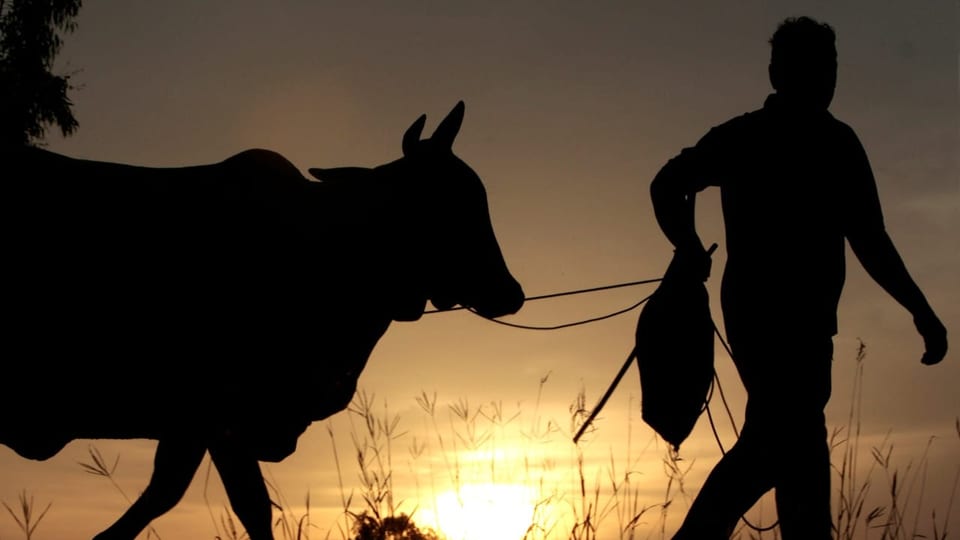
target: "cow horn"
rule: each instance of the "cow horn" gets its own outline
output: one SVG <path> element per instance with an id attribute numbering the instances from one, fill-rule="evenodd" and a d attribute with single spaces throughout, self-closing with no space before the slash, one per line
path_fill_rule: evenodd
<path id="1" fill-rule="evenodd" d="M 465 106 L 463 101 L 459 101 L 443 121 L 438 126 L 432 136 L 431 139 L 437 142 L 447 148 L 452 148 L 453 142 L 457 135 L 463 121 Z"/>
<path id="2" fill-rule="evenodd" d="M 420 140 L 421 134 L 425 124 L 426 118 L 425 114 L 419 117 L 407 130 L 404 135 L 402 141 L 402 151 L 405 156 L 410 155 L 414 152 L 417 144 Z"/>

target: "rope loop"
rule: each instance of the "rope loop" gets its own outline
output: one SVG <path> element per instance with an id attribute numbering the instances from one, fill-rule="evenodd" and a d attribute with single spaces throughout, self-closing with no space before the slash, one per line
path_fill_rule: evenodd
<path id="1" fill-rule="evenodd" d="M 644 304 L 652 297 L 652 293 L 641 300 L 626 308 L 599 316 L 571 322 L 548 326 L 541 326 L 512 323 L 480 315 L 474 308 L 456 307 L 446 311 L 466 309 L 472 313 L 491 322 L 513 328 L 538 331 L 550 331 L 584 325 L 609 319 L 630 312 Z M 725 396 L 717 374 L 714 369 L 714 378 L 703 406 L 703 411 L 706 411 L 713 435 L 722 455 L 727 454 L 721 440 L 709 405 L 712 400 L 715 390 L 719 393 L 722 403 L 736 437 L 739 438 L 740 434 Z M 526 298 L 527 302 L 573 295 L 583 294 L 613 289 L 660 282 L 662 277 L 610 285 L 542 295 Z M 752 524 L 745 515 L 740 517 L 747 527 L 757 532 L 767 532 L 779 526 L 779 520 L 768 526 L 760 526 Z M 724 349 L 732 359 L 732 351 L 715 323 L 714 330 Z M 625 370 L 622 368 L 614 384 L 594 410 L 594 415 L 598 412 Z M 586 426 L 585 424 L 574 439 L 575 443 Z M 425 314 L 442 313 L 438 310 L 428 310 Z M 628 362 L 634 358 L 632 354 Z"/>

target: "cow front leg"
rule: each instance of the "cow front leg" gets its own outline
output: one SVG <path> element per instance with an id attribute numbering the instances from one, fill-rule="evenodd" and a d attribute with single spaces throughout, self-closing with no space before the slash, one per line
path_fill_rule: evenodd
<path id="1" fill-rule="evenodd" d="M 250 453 L 226 443 L 212 445 L 209 449 L 212 460 L 219 473 L 232 509 L 246 530 L 250 540 L 273 540 L 271 525 L 272 511 L 271 503 L 258 462 Z"/>
<path id="2" fill-rule="evenodd" d="M 149 483 L 144 491 L 134 504 L 110 527 L 96 536 L 93 540 L 132 540 L 148 526 L 150 522 L 174 507 L 184 494 L 201 462 L 206 450 L 204 444 L 191 440 L 165 440 L 159 440 L 155 455 L 153 472 Z"/>

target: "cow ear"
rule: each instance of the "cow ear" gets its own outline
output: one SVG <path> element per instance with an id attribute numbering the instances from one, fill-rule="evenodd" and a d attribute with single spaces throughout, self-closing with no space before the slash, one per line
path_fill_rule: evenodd
<path id="1" fill-rule="evenodd" d="M 465 106 L 463 101 L 459 101 L 457 104 L 438 126 L 430 139 L 435 141 L 442 147 L 447 148 L 451 148 L 461 126 L 464 115 Z"/>
<path id="2" fill-rule="evenodd" d="M 341 167 L 337 168 L 311 168 L 307 170 L 313 177 L 323 182 L 334 183 L 338 182 L 349 181 L 360 178 L 367 175 L 372 169 L 360 167 Z"/>
<path id="3" fill-rule="evenodd" d="M 411 156 L 420 140 L 421 134 L 425 124 L 426 118 L 425 114 L 419 117 L 407 130 L 404 135 L 402 141 L 402 149 L 404 156 Z"/>

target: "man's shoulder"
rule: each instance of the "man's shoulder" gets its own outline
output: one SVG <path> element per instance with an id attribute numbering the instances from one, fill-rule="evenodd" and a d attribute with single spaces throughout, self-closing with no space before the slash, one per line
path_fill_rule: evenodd
<path id="1" fill-rule="evenodd" d="M 733 117 L 715 127 L 718 129 L 734 130 L 741 129 L 748 129 L 756 126 L 765 121 L 765 115 L 763 109 L 756 109 L 758 110 L 749 111 Z"/>
<path id="2" fill-rule="evenodd" d="M 854 140 L 859 140 L 859 138 L 855 131 L 850 125 L 830 114 L 829 116 L 832 129 L 839 135 Z"/>
<path id="3" fill-rule="evenodd" d="M 759 131 L 765 123 L 763 110 L 759 109 L 740 114 L 710 128 L 700 141 L 700 144 L 720 144 L 724 142 L 731 142 L 748 136 Z"/>
<path id="4" fill-rule="evenodd" d="M 783 125 L 783 119 L 768 108 L 764 107 L 746 112 L 731 118 L 711 128 L 707 134 L 714 136 L 733 137 L 766 131 Z M 858 141 L 859 137 L 853 128 L 845 122 L 837 118 L 825 110 L 821 119 L 807 119 L 819 124 L 819 128 L 807 124 L 807 129 L 822 130 L 829 132 L 832 136 L 841 138 L 850 141 Z"/>

